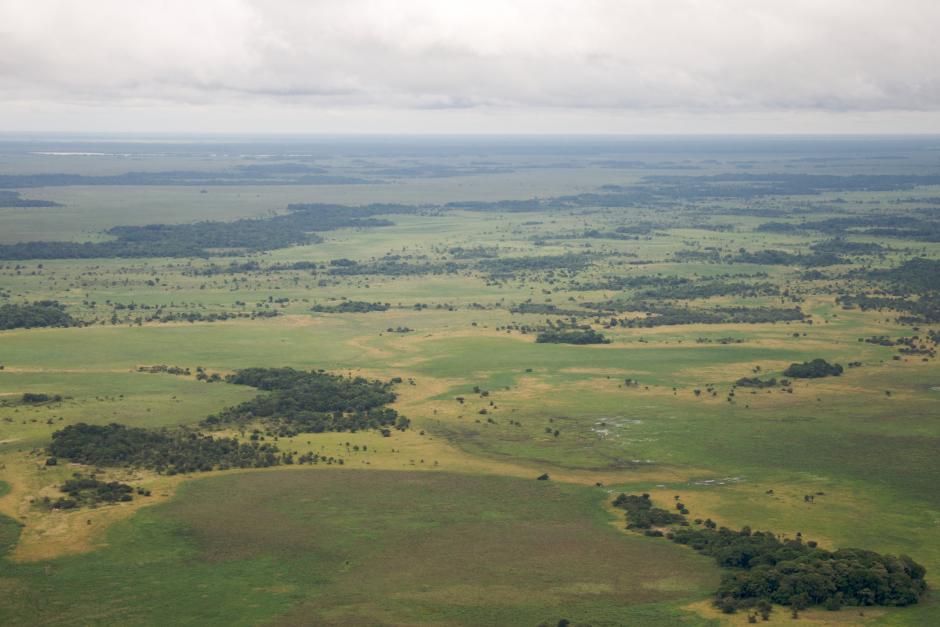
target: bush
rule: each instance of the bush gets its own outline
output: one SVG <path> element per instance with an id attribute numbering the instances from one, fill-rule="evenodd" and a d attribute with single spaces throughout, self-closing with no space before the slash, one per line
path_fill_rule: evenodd
<path id="1" fill-rule="evenodd" d="M 21 400 L 22 404 L 40 404 L 50 402 L 58 402 L 62 400 L 61 394 L 52 395 L 41 393 L 33 393 L 27 392 L 22 395 Z"/>

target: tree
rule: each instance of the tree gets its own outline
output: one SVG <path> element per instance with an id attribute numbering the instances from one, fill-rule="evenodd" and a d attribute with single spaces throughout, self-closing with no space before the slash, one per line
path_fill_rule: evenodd
<path id="1" fill-rule="evenodd" d="M 772 612 L 772 605 L 766 599 L 762 599 L 757 603 L 756 608 L 761 617 L 765 621 L 769 621 L 770 616 Z"/>

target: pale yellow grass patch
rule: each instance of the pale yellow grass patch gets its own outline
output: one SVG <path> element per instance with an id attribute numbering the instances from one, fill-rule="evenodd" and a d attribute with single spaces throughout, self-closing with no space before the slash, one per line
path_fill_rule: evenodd
<path id="1" fill-rule="evenodd" d="M 613 368 L 599 368 L 577 367 L 571 367 L 558 369 L 560 373 L 583 374 L 602 376 L 621 377 L 625 373 L 629 373 L 633 375 L 641 375 L 650 374 L 649 371 L 635 369 Z"/>
<path id="2" fill-rule="evenodd" d="M 5 469 L 4 480 L 11 485 L 11 491 L 0 500 L 0 512 L 16 520 L 23 525 L 19 540 L 10 557 L 15 561 L 29 562 L 91 551 L 104 545 L 104 532 L 113 523 L 126 518 L 143 507 L 164 501 L 169 498 L 183 477 L 164 477 L 151 473 L 140 473 L 121 470 L 110 471 L 103 477 L 109 480 L 117 480 L 151 489 L 151 497 L 137 496 L 130 502 L 73 511 L 45 511 L 34 505 L 45 496 L 54 499 L 62 495 L 57 486 L 60 482 L 54 475 L 41 471 L 44 458 L 26 454 L 15 454 L 4 456 Z M 76 472 L 90 470 L 78 465 L 68 465 Z"/>
<path id="3" fill-rule="evenodd" d="M 858 625 L 876 622 L 886 614 L 886 610 L 869 608 L 847 608 L 834 612 L 818 608 L 800 611 L 798 624 L 835 625 Z M 701 601 L 684 606 L 683 609 L 708 619 L 718 621 L 723 625 L 733 626 L 742 625 L 748 625 L 748 612 L 743 610 L 731 615 L 723 613 L 712 605 L 711 601 Z M 759 625 L 795 624 L 789 607 L 775 605 L 769 621 L 764 621 L 758 617 Z"/>
<path id="4" fill-rule="evenodd" d="M 279 324 L 290 327 L 302 327 L 319 326 L 323 324 L 323 319 L 315 316 L 303 314 L 286 314 L 272 319 Z"/>
<path id="5" fill-rule="evenodd" d="M 689 520 L 710 518 L 720 526 L 737 529 L 743 526 L 745 522 L 725 516 L 720 513 L 723 499 L 727 499 L 728 495 L 741 496 L 773 511 L 792 511 L 801 507 L 797 517 L 804 521 L 800 529 L 782 529 L 777 526 L 772 527 L 772 531 L 794 537 L 798 531 L 806 532 L 807 524 L 811 525 L 811 520 L 807 520 L 806 505 L 803 500 L 803 494 L 812 493 L 814 488 L 796 488 L 785 485 L 775 485 L 773 495 L 766 494 L 766 487 L 747 484 L 716 486 L 714 490 L 699 489 L 692 491 L 658 489 L 648 490 L 656 507 L 672 510 L 675 502 L 674 496 L 679 494 L 681 502 L 690 510 Z M 823 548 L 833 550 L 838 547 L 832 539 L 814 532 L 806 533 L 806 539 L 815 541 Z M 825 498 L 827 502 L 846 501 L 828 493 Z M 762 527 L 753 531 L 765 529 Z"/>

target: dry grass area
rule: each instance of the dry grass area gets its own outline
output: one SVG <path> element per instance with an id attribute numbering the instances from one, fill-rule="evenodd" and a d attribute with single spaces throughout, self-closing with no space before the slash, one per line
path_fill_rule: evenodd
<path id="1" fill-rule="evenodd" d="M 0 499 L 0 512 L 23 525 L 18 542 L 8 557 L 18 562 L 27 562 L 45 560 L 92 551 L 104 547 L 107 529 L 114 523 L 126 519 L 142 508 L 165 502 L 171 497 L 185 476 L 168 477 L 145 471 L 128 471 L 116 469 L 97 475 L 100 480 L 119 481 L 150 489 L 151 497 L 137 496 L 130 502 L 69 511 L 48 511 L 38 504 L 44 496 L 53 500 L 63 495 L 56 487 L 74 472 L 88 473 L 91 469 L 78 464 L 64 464 L 49 471 L 43 464 L 45 457 L 31 454 L 20 454 L 5 456 L 4 480 L 10 485 L 10 491 Z"/>
<path id="2" fill-rule="evenodd" d="M 862 625 L 878 623 L 885 617 L 887 611 L 877 608 L 847 609 L 837 612 L 831 612 L 820 609 L 810 609 L 799 612 L 798 620 L 794 620 L 788 607 L 775 606 L 768 621 L 758 620 L 760 625 L 787 625 L 800 624 L 841 626 L 850 625 Z M 702 601 L 687 605 L 683 608 L 694 613 L 705 619 L 718 622 L 723 625 L 734 627 L 750 624 L 747 612 L 742 612 L 732 615 L 722 614 L 710 601 Z"/>

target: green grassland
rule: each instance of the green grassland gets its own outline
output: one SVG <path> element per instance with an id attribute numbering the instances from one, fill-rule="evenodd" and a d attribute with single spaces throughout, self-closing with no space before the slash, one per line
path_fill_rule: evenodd
<path id="1" fill-rule="evenodd" d="M 570 616 L 596 624 L 619 624 L 634 617 L 660 616 L 662 624 L 696 622 L 677 607 L 705 592 L 716 582 L 716 569 L 705 559 L 648 539 L 624 537 L 608 524 L 600 503 L 606 491 L 522 480 L 433 473 L 333 470 L 320 472 L 262 472 L 191 482 L 174 501 L 145 511 L 111 529 L 107 548 L 92 555 L 16 566 L 1 581 L 22 591 L 0 614 L 5 623 L 81 624 L 90 619 L 121 624 L 254 624 L 267 621 L 329 625 L 396 624 L 432 619 L 439 624 L 538 623 Z"/>
<path id="2" fill-rule="evenodd" d="M 692 220 L 685 208 L 595 206 L 536 212 L 439 211 L 388 216 L 394 226 L 326 232 L 322 243 L 227 258 L 0 261 L 0 287 L 9 302 L 55 298 L 88 327 L 0 331 L 0 562 L 0 624 L 519 624 L 713 624 L 738 620 L 706 610 L 721 571 L 688 548 L 626 532 L 604 505 L 618 491 L 650 491 L 659 500 L 681 494 L 693 517 L 815 539 L 828 548 L 851 546 L 909 555 L 926 566 L 933 589 L 940 566 L 940 374 L 935 357 L 899 354 L 896 348 L 858 341 L 863 337 L 924 335 L 938 325 L 899 323 L 896 312 L 845 310 L 835 303 L 836 288 L 858 282 L 849 272 L 893 267 L 914 256 L 938 259 L 940 243 L 851 234 L 850 241 L 881 243 L 887 251 L 826 269 L 824 279 L 802 278 L 808 268 L 675 259 L 677 251 L 774 249 L 803 254 L 826 235 L 757 231 L 764 221 L 801 221 L 806 213 L 769 218 L 735 211 L 813 205 L 813 221 L 874 208 L 917 208 L 940 191 L 920 186 L 911 190 L 827 192 L 807 198 L 728 199 Z M 257 394 L 252 388 L 137 370 L 157 363 L 226 374 L 240 368 L 286 366 L 403 379 L 395 407 L 413 421 L 411 430 L 384 438 L 374 433 L 305 434 L 277 441 L 283 449 L 343 456 L 347 466 L 213 472 L 194 477 L 131 476 L 160 490 L 148 507 L 118 505 L 72 513 L 39 511 L 32 503 L 78 467 L 44 468 L 42 451 L 56 429 L 79 422 L 155 427 L 189 425 Z M 109 226 L 260 217 L 291 202 L 402 202 L 432 205 L 458 200 L 527 199 L 629 184 L 661 169 L 604 170 L 571 156 L 577 167 L 528 169 L 470 176 L 384 180 L 365 185 L 186 187 L 55 187 L 24 190 L 24 196 L 56 200 L 65 207 L 0 210 L 0 243 L 41 239 L 89 240 Z M 749 297 L 736 294 L 680 301 L 687 307 L 801 307 L 813 322 L 688 324 L 642 328 L 607 325 L 610 315 L 586 310 L 587 303 L 632 299 L 634 291 L 602 287 L 611 277 L 679 277 L 701 282 L 730 275 L 777 286 L 779 295 Z M 502 259 L 588 253 L 593 261 L 581 270 L 526 271 L 496 278 L 468 261 L 449 273 L 331 275 L 330 260 L 370 261 L 394 254 L 411 264 L 451 261 L 453 247 L 485 247 Z M 512 313 L 521 302 L 574 310 L 612 343 L 588 346 L 536 343 L 533 329 L 565 314 Z M 912 608 L 808 614 L 821 623 L 936 624 L 940 609 L 934 591 Z M 780 377 L 788 364 L 819 358 L 852 366 L 841 377 L 792 381 L 792 390 L 733 388 L 740 377 Z M 158 305 L 171 312 L 230 313 L 277 311 L 277 317 L 189 323 L 137 321 Z M 208 266 L 232 261 L 273 265 L 315 261 L 320 269 L 201 274 Z M 343 300 L 390 303 L 388 311 L 355 314 L 313 313 L 310 306 Z M 637 239 L 588 238 L 585 230 L 656 223 Z M 62 401 L 36 405 L 17 403 L 24 391 L 63 395 Z M 778 172 L 790 162 L 752 154 L 755 172 Z M 702 161 L 700 174 L 725 172 L 731 166 Z M 40 171 L 40 157 L 30 157 L 21 171 Z M 904 168 L 887 160 L 873 165 L 893 173 Z M 328 167 L 361 167 L 336 156 Z M 53 550 L 39 550 L 43 538 L 56 538 Z M 350 443 L 369 444 L 368 452 L 352 452 Z M 826 172 L 854 173 L 852 163 Z M 202 168 L 194 157 L 179 167 Z M 791 621 L 782 608 L 773 621 Z M 141 169 L 174 169 L 148 162 Z"/>

